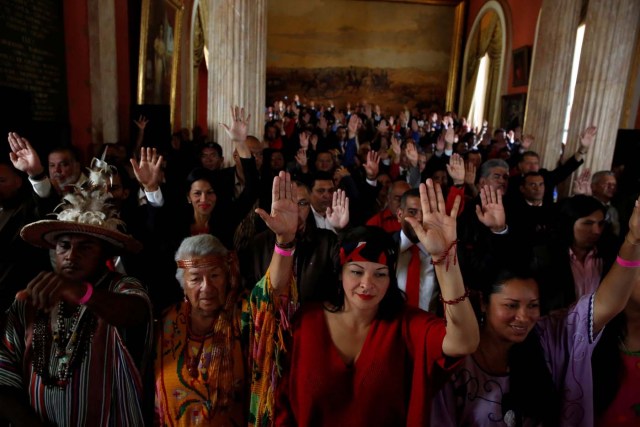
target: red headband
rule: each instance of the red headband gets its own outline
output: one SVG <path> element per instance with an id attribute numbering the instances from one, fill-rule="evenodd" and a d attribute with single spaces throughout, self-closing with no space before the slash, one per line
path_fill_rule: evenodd
<path id="1" fill-rule="evenodd" d="M 340 258 L 341 266 L 349 262 L 363 261 L 364 262 L 375 262 L 381 264 L 387 264 L 387 259 L 386 255 L 384 251 L 379 251 L 377 259 L 372 256 L 374 255 L 370 253 L 362 254 L 363 249 L 367 246 L 367 242 L 358 242 L 357 246 L 347 255 L 344 247 L 340 247 Z"/>

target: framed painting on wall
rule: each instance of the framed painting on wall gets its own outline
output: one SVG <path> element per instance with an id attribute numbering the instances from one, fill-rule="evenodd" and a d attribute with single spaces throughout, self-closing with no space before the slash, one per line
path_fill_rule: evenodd
<path id="1" fill-rule="evenodd" d="M 459 0 L 304 0 L 269 0 L 268 21 L 275 24 L 267 27 L 267 105 L 297 94 L 304 100 L 325 103 L 334 102 L 339 106 L 362 101 L 380 105 L 386 114 L 394 114 L 406 108 L 442 111 L 453 110 L 456 95 L 466 2 Z M 290 22 L 286 27 L 276 23 Z"/>
<path id="2" fill-rule="evenodd" d="M 524 46 L 513 51 L 513 87 L 522 86 L 528 86 L 530 61 L 531 57 L 531 46 Z"/>
<path id="3" fill-rule="evenodd" d="M 182 2 L 178 0 L 143 0 L 142 4 L 137 99 L 138 104 L 169 105 L 171 122 L 174 121 L 176 90 L 180 52 L 180 44 L 183 8 Z"/>
<path id="4" fill-rule="evenodd" d="M 525 114 L 526 102 L 527 93 L 520 93 L 522 94 L 505 95 L 502 97 L 501 120 L 501 126 L 504 128 L 509 130 L 519 126 L 523 126 Z"/>

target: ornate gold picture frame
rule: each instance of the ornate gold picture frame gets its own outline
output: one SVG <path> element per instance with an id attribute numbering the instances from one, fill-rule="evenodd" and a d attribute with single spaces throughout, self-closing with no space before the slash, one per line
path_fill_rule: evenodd
<path id="1" fill-rule="evenodd" d="M 184 6 L 180 0 L 142 0 L 139 63 L 138 73 L 137 100 L 138 104 L 169 105 L 172 127 L 174 122 L 180 51 L 183 12 Z"/>

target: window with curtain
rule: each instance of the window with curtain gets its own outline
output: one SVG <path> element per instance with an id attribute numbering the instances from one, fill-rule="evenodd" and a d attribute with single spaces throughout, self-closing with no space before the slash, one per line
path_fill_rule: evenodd
<path id="1" fill-rule="evenodd" d="M 584 36 L 585 26 L 584 24 L 579 26 L 577 33 L 576 42 L 575 46 L 571 73 L 570 84 L 568 95 L 566 115 L 565 117 L 562 136 L 562 144 L 566 144 L 568 136 L 571 112 L 577 78 L 582 47 Z"/>
<path id="2" fill-rule="evenodd" d="M 471 129 L 479 128 L 480 129 L 485 118 L 485 103 L 488 84 L 488 79 L 490 60 L 488 52 L 482 58 L 479 65 L 477 73 L 477 77 L 470 108 L 468 115 L 468 121 L 469 119 Z"/>

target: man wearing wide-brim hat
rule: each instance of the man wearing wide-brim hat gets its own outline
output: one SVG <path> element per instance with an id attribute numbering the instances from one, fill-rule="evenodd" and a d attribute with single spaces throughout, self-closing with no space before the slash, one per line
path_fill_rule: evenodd
<path id="1" fill-rule="evenodd" d="M 106 189 L 110 166 L 98 161 L 93 164 L 89 181 L 65 197 L 55 220 L 43 220 L 26 225 L 21 232 L 22 238 L 30 244 L 55 251 L 55 272 L 40 272 L 20 293 L 6 314 L 6 326 L 0 338 L 0 418 L 5 417 L 15 425 L 101 426 L 112 425 L 134 426 L 143 424 L 141 371 L 149 349 L 151 333 L 151 305 L 146 291 L 138 280 L 113 272 L 107 268 L 107 260 L 120 253 L 140 251 L 141 244 L 121 230 L 117 214 L 107 202 L 110 196 Z"/>

